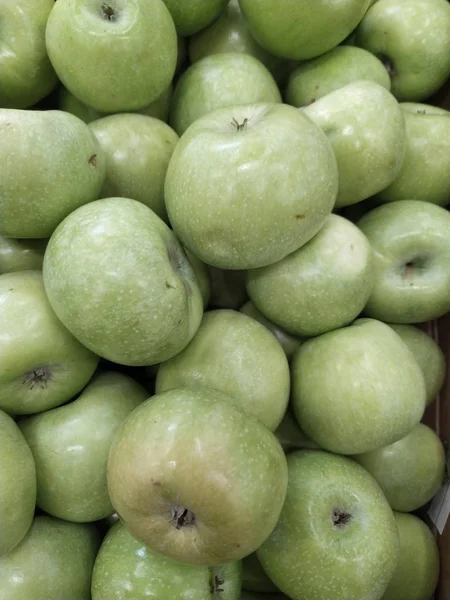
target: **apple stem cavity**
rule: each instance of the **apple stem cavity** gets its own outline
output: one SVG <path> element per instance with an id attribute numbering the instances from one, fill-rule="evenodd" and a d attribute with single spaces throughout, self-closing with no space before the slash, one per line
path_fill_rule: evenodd
<path id="1" fill-rule="evenodd" d="M 195 516 L 193 512 L 179 505 L 173 505 L 171 511 L 171 515 L 170 522 L 173 523 L 176 529 L 179 530 L 195 525 Z"/>
<path id="2" fill-rule="evenodd" d="M 338 508 L 334 508 L 332 512 L 332 521 L 335 527 L 339 528 L 343 528 L 352 520 L 352 515 L 344 509 Z"/>
<path id="3" fill-rule="evenodd" d="M 107 2 L 103 2 L 102 7 L 102 11 L 104 19 L 110 21 L 114 21 L 116 18 L 116 12 L 113 7 L 110 6 Z"/>
<path id="4" fill-rule="evenodd" d="M 38 367 L 24 374 L 23 383 L 29 386 L 31 391 L 37 386 L 42 389 L 46 388 L 47 384 L 51 377 L 51 370 L 47 367 Z"/>
<path id="5" fill-rule="evenodd" d="M 244 118 L 242 122 L 243 123 L 239 123 L 236 118 L 233 117 L 231 124 L 235 131 L 238 132 L 244 131 L 250 119 L 248 118 Z"/>

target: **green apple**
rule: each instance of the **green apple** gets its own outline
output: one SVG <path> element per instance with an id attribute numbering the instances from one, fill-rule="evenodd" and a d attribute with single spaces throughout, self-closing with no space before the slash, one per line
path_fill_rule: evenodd
<path id="1" fill-rule="evenodd" d="M 384 61 L 391 78 L 391 90 L 395 97 L 402 101 L 416 102 L 426 99 L 439 89 L 450 75 L 450 4 L 445 0 L 428 0 L 424 3 L 413 0 L 378 0 L 368 11 L 357 29 L 356 44 L 374 54 Z"/>
<path id="2" fill-rule="evenodd" d="M 89 522 L 105 518 L 114 511 L 108 495 L 106 476 L 107 460 L 112 438 L 116 430 L 129 413 L 149 396 L 148 392 L 140 385 L 125 375 L 117 372 L 107 372 L 99 375 L 87 386 L 75 401 L 58 408 L 21 420 L 19 426 L 33 454 L 36 465 L 37 485 L 37 505 L 50 515 L 74 522 Z"/>
<path id="3" fill-rule="evenodd" d="M 33 520 L 36 501 L 36 471 L 33 456 L 20 430 L 12 418 L 0 410 L 0 438 L 1 442 L 0 459 L 0 558 L 16 547 L 26 534 Z M 1 585 L 0 586 L 0 597 L 2 596 Z"/>
<path id="4" fill-rule="evenodd" d="M 428 502 L 435 494 L 443 483 L 446 465 L 445 451 L 441 441 L 434 431 L 422 423 L 418 423 L 408 435 L 396 442 L 364 454 L 360 454 L 353 457 L 360 464 L 377 480 L 392 508 L 397 511 L 408 512 L 414 511 Z"/>
<path id="5" fill-rule="evenodd" d="M 243 568 L 242 575 L 242 587 L 247 590 L 264 593 L 275 593 L 279 590 L 276 587 L 268 577 L 264 571 L 256 554 L 257 553 L 252 553 L 243 559 L 242 564 Z M 269 600 L 271 600 L 271 596 L 268 596 Z"/>
<path id="6" fill-rule="evenodd" d="M 394 181 L 386 188 L 379 193 L 377 199 L 382 202 L 390 202 L 399 200 L 416 199 L 433 203 L 445 207 L 450 201 L 450 112 L 440 108 L 423 104 L 409 103 L 400 103 L 404 115 L 406 130 L 406 141 L 405 158 L 399 173 Z"/>
<path id="7" fill-rule="evenodd" d="M 382 62 L 372 54 L 365 50 L 351 46 L 338 46 L 319 57 L 301 64 L 290 74 L 285 94 L 286 102 L 291 105 L 298 107 L 309 105 L 330 93 L 351 83 L 362 80 L 372 81 L 389 90 L 391 85 L 389 76 Z"/>
<path id="8" fill-rule="evenodd" d="M 105 176 L 105 159 L 98 142 L 85 123 L 72 115 L 59 111 L 29 111 L 10 109 L 0 109 L 0 129 L 2 133 L 2 143 L 0 151 L 0 162 L 2 166 L 2 175 L 0 181 L 0 235 L 17 238 L 49 238 L 56 227 L 65 217 L 79 206 L 97 199 Z"/>
<path id="9" fill-rule="evenodd" d="M 275 264 L 248 271 L 247 290 L 254 305 L 270 320 L 291 334 L 301 336 L 314 336 L 343 326 L 354 320 L 361 312 L 366 304 L 372 290 L 374 279 L 372 250 L 367 239 L 355 225 L 342 217 L 332 214 L 327 219 L 321 230 L 305 245 Z"/>
<path id="10" fill-rule="evenodd" d="M 0 275 L 11 272 L 27 270 L 41 270 L 43 262 L 44 254 L 48 240 L 30 239 L 16 239 L 0 236 Z"/>
<path id="11" fill-rule="evenodd" d="M 208 266 L 211 282 L 211 292 L 210 305 L 215 308 L 227 308 L 237 310 L 248 298 L 246 290 L 246 271 L 234 270 L 226 270 Z"/>
<path id="12" fill-rule="evenodd" d="M 381 206 L 369 212 L 357 224 L 369 240 L 374 251 L 375 284 L 365 310 L 366 315 L 391 323 L 419 323 L 437 318 L 445 314 L 450 308 L 450 214 L 443 208 L 427 202 L 408 200 L 403 200 Z"/>
<path id="13" fill-rule="evenodd" d="M 239 600 L 290 600 L 284 594 L 278 593 L 270 593 L 272 594 L 247 592 L 248 591 L 243 590 L 240 597 L 239 595 Z"/>
<path id="14" fill-rule="evenodd" d="M 45 516 L 36 516 L 26 536 L 18 546 L 8 554 L 0 558 L 0 600 L 7 600 L 85 600 L 90 597 L 90 588 L 92 569 L 100 541 L 98 532 L 92 524 L 76 524 Z"/>
<path id="15" fill-rule="evenodd" d="M 293 600 L 322 600 L 326 598 L 336 600 L 363 600 L 380 598 L 394 572 L 397 559 L 399 543 L 397 529 L 392 511 L 376 481 L 360 466 L 346 457 L 336 456 L 320 450 L 302 450 L 289 455 L 287 459 L 289 484 L 286 499 L 278 524 L 269 538 L 257 551 L 257 555 L 264 569 L 274 583 Z"/>
<path id="16" fill-rule="evenodd" d="M 276 339 L 261 324 L 239 312 L 223 309 L 205 313 L 200 327 L 191 343 L 176 356 L 159 366 L 156 381 L 156 392 L 159 393 L 167 390 L 195 386 L 200 386 L 214 389 L 230 397 L 235 405 L 257 418 L 271 430 L 275 430 L 282 420 L 289 400 L 290 382 L 289 366 L 282 348 Z"/>
<path id="17" fill-rule="evenodd" d="M 209 304 L 212 292 L 212 284 L 211 280 L 210 271 L 207 265 L 198 259 L 197 257 L 187 250 L 186 251 L 186 255 L 194 271 L 197 281 L 203 300 L 203 306 L 206 308 Z"/>
<path id="18" fill-rule="evenodd" d="M 173 561 L 153 551 L 137 540 L 128 532 L 122 523 L 116 523 L 108 532 L 101 546 L 95 562 L 92 579 L 92 600 L 144 600 L 150 597 L 161 600 L 236 600 L 241 590 L 242 566 L 238 560 L 222 566 L 209 567 L 188 565 Z"/>
<path id="19" fill-rule="evenodd" d="M 58 0 L 50 14 L 46 30 L 46 44 L 48 55 L 59 78 L 65 87 L 82 102 L 100 111 L 113 113 L 141 109 L 157 99 L 168 87 L 175 73 L 177 58 L 177 35 L 170 13 L 162 0 Z"/>
<path id="20" fill-rule="evenodd" d="M 124 198 L 110 198 L 93 202 L 75 211 L 61 223 L 50 240 L 45 254 L 43 270 L 45 286 L 50 303 L 58 317 L 81 343 L 107 360 L 130 366 L 144 366 L 161 362 L 179 353 L 193 337 L 200 323 L 203 310 L 203 301 L 194 272 L 181 245 L 171 230 L 151 209 L 137 201 Z"/>
<path id="21" fill-rule="evenodd" d="M 336 46 L 346 38 L 359 23 L 367 10 L 370 0 L 341 0 L 337 3 L 326 0 L 278 0 L 274 2 L 268 2 L 264 0 L 239 0 L 240 7 L 251 33 L 259 44 L 267 51 L 276 56 L 297 60 L 303 60 L 313 58 L 323 54 Z"/>
<path id="22" fill-rule="evenodd" d="M 138 114 L 115 114 L 92 122 L 89 126 L 96 137 L 104 153 L 106 160 L 106 177 L 100 194 L 101 198 L 116 197 L 132 198 L 148 206 L 163 220 L 168 220 L 164 199 L 164 183 L 169 161 L 179 138 L 169 126 L 158 119 Z"/>
<path id="23" fill-rule="evenodd" d="M 287 489 L 287 467 L 283 450 L 273 434 L 256 419 L 233 406 L 231 400 L 219 392 L 205 388 L 170 390 L 153 397 L 136 408 L 118 430 L 111 447 L 108 465 L 108 485 L 112 503 L 130 533 L 155 551 L 175 560 L 191 564 L 214 566 L 241 559 L 257 549 L 271 533 L 279 517 Z"/>
<path id="24" fill-rule="evenodd" d="M 400 540 L 400 550 L 396 568 L 382 600 L 428 600 L 432 597 L 438 582 L 440 568 L 439 553 L 433 534 L 425 523 L 416 516 L 402 513 L 394 513 Z"/>
<path id="25" fill-rule="evenodd" d="M 307 117 L 295 108 L 282 104 L 258 104 L 218 109 L 197 120 L 182 137 L 171 158 L 165 184 L 166 206 L 172 226 L 184 245 L 206 263 L 224 269 L 250 269 L 277 262 L 310 240 L 321 227 L 334 206 L 338 184 L 337 164 L 331 145 L 324 133 Z"/>
<path id="26" fill-rule="evenodd" d="M 189 0 L 189 3 L 184 0 L 163 0 L 167 6 L 171 14 L 178 33 L 182 36 L 190 36 L 205 28 L 219 16 L 222 10 L 226 7 L 228 0 Z"/>
<path id="27" fill-rule="evenodd" d="M 339 189 L 335 207 L 342 207 L 362 201 L 379 192 L 393 182 L 399 173 L 404 159 L 406 140 L 404 117 L 398 103 L 389 91 L 376 83 L 369 81 L 356 81 L 330 93 L 308 106 L 302 109 L 327 135 L 331 143 L 337 159 L 339 174 Z"/>
<path id="28" fill-rule="evenodd" d="M 373 319 L 359 319 L 350 326 L 327 333 L 305 342 L 294 357 L 292 363 L 292 396 L 294 412 L 300 425 L 308 437 L 324 449 L 341 454 L 361 454 L 394 442 L 406 436 L 421 419 L 425 406 L 425 384 L 421 370 L 409 349 L 394 331 L 387 325 Z"/>
<path id="29" fill-rule="evenodd" d="M 80 344 L 59 321 L 51 308 L 45 293 L 41 271 L 22 271 L 0 275 L 0 302 L 2 317 L 0 328 L 0 409 L 14 415 L 37 413 L 63 404 L 79 392 L 87 383 L 96 369 L 99 358 Z"/>
<path id="30" fill-rule="evenodd" d="M 319 447 L 307 437 L 301 429 L 296 419 L 290 406 L 288 408 L 280 424 L 277 428 L 274 433 L 286 454 L 292 451 L 303 449 L 316 449 Z"/>

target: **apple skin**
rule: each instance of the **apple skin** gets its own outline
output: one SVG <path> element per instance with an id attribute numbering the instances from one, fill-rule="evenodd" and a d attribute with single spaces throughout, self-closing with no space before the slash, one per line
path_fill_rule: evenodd
<path id="1" fill-rule="evenodd" d="M 230 397 L 235 405 L 258 419 L 272 431 L 278 427 L 285 413 L 289 398 L 290 384 L 289 365 L 283 350 L 272 334 L 261 324 L 239 312 L 225 309 L 206 312 L 194 338 L 186 348 L 170 360 L 161 364 L 156 377 L 156 394 L 171 389 L 198 386 L 214 389 Z"/>
<path id="2" fill-rule="evenodd" d="M 411 199 L 417 199 L 443 206 L 449 205 L 450 199 L 450 112 L 446 110 L 429 105 L 405 102 L 399 105 L 404 115 L 406 131 L 406 140 L 405 157 L 399 173 L 392 183 L 378 194 L 377 199 L 381 202 L 388 202 Z"/>
<path id="3" fill-rule="evenodd" d="M 280 424 L 274 433 L 286 454 L 294 450 L 309 449 L 318 449 L 319 447 L 307 437 L 301 429 L 296 419 L 290 406 L 289 406 Z"/>
<path id="4" fill-rule="evenodd" d="M 357 29 L 356 36 L 356 45 L 366 49 L 386 62 L 391 78 L 391 92 L 400 101 L 419 102 L 429 97 L 441 87 L 450 75 L 450 6 L 446 0 L 432 0 L 425 2 L 418 2 L 414 0 L 378 0 L 367 12 Z"/>
<path id="5" fill-rule="evenodd" d="M 41 270 L 43 262 L 44 254 L 48 240 L 30 239 L 20 240 L 0 236 L 0 275 L 11 272 L 29 270 Z"/>
<path id="6" fill-rule="evenodd" d="M 374 279 L 372 249 L 367 239 L 356 226 L 342 217 L 334 214 L 328 216 L 322 229 L 305 245 L 275 264 L 248 272 L 247 283 L 247 291 L 253 303 L 267 318 L 291 334 L 301 336 L 315 336 L 343 326 L 354 320 L 361 312 L 366 304 L 372 290 Z"/>
<path id="7" fill-rule="evenodd" d="M 33 520 L 36 501 L 36 472 L 33 456 L 19 428 L 10 416 L 0 410 L 0 436 L 1 442 L 0 465 L 0 477 L 2 484 L 0 492 L 0 558 L 16 547 L 26 534 Z"/>
<path id="8" fill-rule="evenodd" d="M 252 56 L 246 54 L 228 52 L 205 57 L 189 67 L 180 78 L 176 86 L 170 112 L 170 124 L 179 135 L 183 134 L 190 125 L 204 115 L 216 109 L 230 106 L 263 103 L 282 103 L 281 95 L 277 85 L 271 74 L 261 62 Z"/>
<path id="9" fill-rule="evenodd" d="M 257 549 L 273 530 L 279 517 L 287 489 L 287 467 L 283 450 L 273 434 L 260 422 L 232 405 L 232 401 L 221 393 L 206 388 L 186 389 L 168 391 L 153 397 L 136 408 L 119 429 L 111 446 L 108 465 L 108 486 L 113 505 L 131 534 L 155 551 L 175 560 L 196 565 L 218 565 L 241 559 Z"/>
<path id="10" fill-rule="evenodd" d="M 181 351 L 193 337 L 200 323 L 203 311 L 203 301 L 196 277 L 182 247 L 171 230 L 151 209 L 139 202 L 124 198 L 110 198 L 93 202 L 72 213 L 56 230 L 49 242 L 44 259 L 43 273 L 46 291 L 51 305 L 58 317 L 85 346 L 110 361 L 130 366 L 146 366 L 166 360 Z"/>
<path id="11" fill-rule="evenodd" d="M 228 0 L 189 0 L 189 4 L 184 0 L 163 0 L 167 6 L 172 17 L 179 35 L 187 37 L 193 35 L 206 27 L 217 18 L 227 5 Z"/>
<path id="12" fill-rule="evenodd" d="M 240 561 L 233 562 L 223 566 L 211 567 L 187 565 L 176 562 L 156 553 L 134 538 L 126 529 L 122 523 L 116 523 L 108 532 L 101 546 L 95 562 L 92 581 L 92 600 L 144 600 L 150 596 L 162 600 L 211 600 L 219 597 L 224 600 L 236 600 L 241 590 L 242 568 Z"/>
<path id="13" fill-rule="evenodd" d="M 387 325 L 373 319 L 359 319 L 350 326 L 327 333 L 305 342 L 294 356 L 291 367 L 293 408 L 299 424 L 309 438 L 324 449 L 341 454 L 357 454 L 364 453 L 394 442 L 406 436 L 420 420 L 425 408 L 425 384 L 421 370 L 409 349 L 394 331 Z"/>
<path id="14" fill-rule="evenodd" d="M 350 459 L 318 450 L 304 450 L 290 454 L 287 459 L 289 480 L 286 500 L 277 526 L 269 538 L 257 551 L 257 555 L 264 569 L 274 583 L 293 600 L 322 600 L 326 599 L 341 600 L 375 600 L 380 598 L 394 572 L 399 548 L 398 534 L 392 511 L 376 481 L 361 467 Z M 339 524 L 339 518 L 350 519 Z"/>
<path id="15" fill-rule="evenodd" d="M 364 312 L 369 316 L 390 323 L 410 324 L 428 321 L 444 315 L 450 308 L 450 214 L 445 209 L 427 202 L 408 200 L 403 200 L 381 206 L 369 212 L 358 222 L 358 226 L 368 238 L 374 252 L 375 284 Z"/>
<path id="16" fill-rule="evenodd" d="M 62 84 L 82 102 L 102 112 L 114 113 L 141 109 L 157 99 L 168 87 L 175 73 L 177 58 L 177 36 L 173 21 L 167 8 L 162 0 L 58 0 L 51 11 L 46 28 L 46 47 L 51 62 Z"/>
<path id="17" fill-rule="evenodd" d="M 275 593 L 279 590 L 276 587 L 268 577 L 262 567 L 256 553 L 252 553 L 243 559 L 242 564 L 243 568 L 242 577 L 242 586 L 247 590 L 263 593 Z M 269 600 L 273 597 L 269 596 Z"/>
<path id="18" fill-rule="evenodd" d="M 186 255 L 194 271 L 197 281 L 203 300 L 203 306 L 206 308 L 209 304 L 212 292 L 212 285 L 210 273 L 208 266 L 197 258 L 197 257 L 187 250 L 186 251 Z"/>
<path id="19" fill-rule="evenodd" d="M 23 271 L 0 275 L 0 305 L 2 309 L 2 322 L 0 332 L 0 409 L 12 415 L 31 414 L 47 410 L 65 403 L 85 386 L 93 374 L 98 364 L 99 358 L 80 344 L 59 321 L 51 308 L 46 296 L 41 271 Z"/>
<path id="20" fill-rule="evenodd" d="M 425 523 L 416 516 L 402 513 L 394 513 L 400 540 L 400 550 L 396 568 L 382 600 L 429 600 L 435 591 L 438 581 L 440 568 L 439 561 L 439 552 L 433 534 Z"/>
<path id="21" fill-rule="evenodd" d="M 297 109 L 283 104 L 259 104 L 218 109 L 197 120 L 181 138 L 170 161 L 165 184 L 166 206 L 171 224 L 184 245 L 204 262 L 218 268 L 245 270 L 277 262 L 304 244 L 315 235 L 334 206 L 338 184 L 338 176 L 336 160 L 330 143 L 321 130 Z"/>
<path id="22" fill-rule="evenodd" d="M 46 516 L 36 516 L 26 536 L 18 546 L 8 554 L 0 558 L 1 600 L 60 600 L 64 598 L 72 600 L 85 600 L 90 597 L 90 584 L 93 565 L 100 542 L 99 535 L 94 526 L 90 524 L 76 524 Z"/>
<path id="23" fill-rule="evenodd" d="M 302 109 L 328 136 L 336 156 L 339 174 L 339 190 L 335 205 L 337 208 L 360 202 L 379 192 L 394 181 L 400 171 L 404 159 L 406 140 L 404 117 L 398 103 L 389 91 L 376 83 L 369 81 L 356 81 L 330 93 L 308 106 Z"/>
<path id="24" fill-rule="evenodd" d="M 279 593 L 271 593 L 269 596 L 265 593 L 258 593 L 248 592 L 243 590 L 238 600 L 289 600 L 288 597 L 283 594 Z"/>

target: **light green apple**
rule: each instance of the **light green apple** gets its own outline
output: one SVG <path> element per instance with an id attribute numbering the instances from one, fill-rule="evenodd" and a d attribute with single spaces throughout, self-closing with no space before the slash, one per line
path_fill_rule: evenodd
<path id="1" fill-rule="evenodd" d="M 290 406 L 289 406 L 280 424 L 277 428 L 274 433 L 286 454 L 294 450 L 307 449 L 316 449 L 319 447 L 313 441 L 309 439 L 301 429 L 296 419 Z"/>
<path id="2" fill-rule="evenodd" d="M 92 580 L 92 600 L 144 600 L 151 597 L 161 600 L 237 600 L 241 589 L 242 567 L 240 560 L 221 566 L 208 567 L 188 565 L 173 561 L 153 551 L 137 540 L 128 532 L 122 523 L 116 523 L 108 532 L 101 546 L 95 562 Z"/>
<path id="3" fill-rule="evenodd" d="M 357 224 L 369 240 L 374 251 L 375 284 L 365 310 L 366 315 L 391 323 L 415 323 L 424 322 L 444 315 L 450 308 L 450 215 L 448 211 L 431 203 L 411 200 L 403 200 L 381 206 L 369 212 Z"/>
<path id="4" fill-rule="evenodd" d="M 65 87 L 82 102 L 100 111 L 113 113 L 141 109 L 157 99 L 168 87 L 175 73 L 177 58 L 177 35 L 170 13 L 162 0 L 58 0 L 50 14 L 46 30 L 46 47 L 51 62 L 59 78 Z"/>
<path id="5" fill-rule="evenodd" d="M 399 337 L 388 325 L 373 319 L 359 319 L 350 326 L 327 333 L 305 342 L 294 357 L 292 363 L 292 394 L 293 408 L 298 422 L 308 437 L 324 449 L 341 454 L 357 454 L 364 453 L 394 442 L 406 436 L 421 419 L 425 406 L 425 384 L 421 370 L 409 349 Z"/>
<path id="6" fill-rule="evenodd" d="M 443 483 L 446 465 L 445 451 L 441 441 L 434 431 L 422 423 L 418 423 L 408 435 L 396 442 L 364 454 L 360 454 L 353 457 L 360 464 L 377 480 L 392 508 L 397 511 L 408 512 L 414 511 L 427 503 L 435 494 Z"/>
<path id="7" fill-rule="evenodd" d="M 0 438 L 1 442 L 0 455 L 0 558 L 16 547 L 26 534 L 33 520 L 36 501 L 36 472 L 33 456 L 19 428 L 10 416 L 0 410 Z M 0 583 L 0 598 L 2 593 Z"/>
<path id="8" fill-rule="evenodd" d="M 81 120 L 67 113 L 51 110 L 47 111 L 0 109 L 0 129 L 2 133 L 2 142 L 0 150 L 0 162 L 2 166 L 2 175 L 0 179 L 0 235 L 16 238 L 49 238 L 56 227 L 65 217 L 79 206 L 97 199 L 105 176 L 105 158 L 96 138 Z"/>
<path id="9" fill-rule="evenodd" d="M 450 112 L 441 108 L 429 105 L 405 102 L 399 105 L 404 115 L 406 130 L 406 142 L 405 157 L 399 173 L 392 183 L 378 194 L 377 199 L 381 202 L 388 202 L 411 199 L 416 199 L 433 203 L 445 207 L 450 201 Z"/>
<path id="10" fill-rule="evenodd" d="M 137 201 L 124 198 L 110 198 L 93 202 L 75 211 L 61 223 L 50 240 L 45 254 L 43 270 L 45 287 L 50 303 L 58 317 L 85 346 L 110 361 L 131 366 L 145 366 L 158 363 L 179 353 L 193 337 L 200 323 L 203 310 L 203 301 L 195 274 L 180 243 L 165 223 L 148 207 Z"/>
<path id="11" fill-rule="evenodd" d="M 252 553 L 243 559 L 242 564 L 243 569 L 242 574 L 242 587 L 247 590 L 264 593 L 276 593 L 278 590 L 271 580 L 267 576 L 262 567 L 256 553 Z M 272 596 L 268 596 L 269 600 L 271 600 Z"/>
<path id="12" fill-rule="evenodd" d="M 424 3 L 413 0 L 378 0 L 367 12 L 357 29 L 356 44 L 378 56 L 385 64 L 391 78 L 391 91 L 399 101 L 417 102 L 428 98 L 442 86 L 450 75 L 450 4 L 445 0 L 428 0 Z"/>
<path id="13" fill-rule="evenodd" d="M 29 414 L 37 413 L 63 404 L 79 392 L 87 383 L 96 369 L 99 358 L 80 344 L 59 321 L 51 308 L 45 293 L 41 271 L 22 271 L 0 275 L 0 302 L 2 318 L 0 326 L 0 409 L 12 415 Z"/>
<path id="14" fill-rule="evenodd" d="M 234 270 L 226 270 L 208 266 L 211 282 L 211 292 L 210 305 L 215 308 L 227 308 L 237 310 L 248 298 L 246 290 L 246 271 Z"/>
<path id="15" fill-rule="evenodd" d="M 283 594 L 279 593 L 270 593 L 272 594 L 247 592 L 244 589 L 239 597 L 239 600 L 289 600 L 288 597 Z"/>
<path id="16" fill-rule="evenodd" d="M 99 535 L 94 526 L 90 524 L 76 524 L 45 516 L 36 516 L 26 536 L 18 546 L 8 554 L 0 558 L 0 600 L 7 600 L 85 600 L 90 597 L 91 576 L 95 558 L 100 542 Z"/>
<path id="17" fill-rule="evenodd" d="M 215 390 L 186 388 L 164 392 L 149 399 L 133 411 L 117 432 L 110 451 L 108 466 L 108 486 L 113 505 L 131 534 L 155 551 L 175 560 L 191 564 L 213 566 L 241 559 L 257 549 L 273 531 L 280 514 L 287 488 L 287 467 L 283 450 L 273 434 L 259 421 L 235 407 L 230 399 Z"/>
<path id="18" fill-rule="evenodd" d="M 338 185 L 338 174 L 336 160 L 330 143 L 320 128 L 298 110 L 283 104 L 258 104 L 218 109 L 197 120 L 181 138 L 171 158 L 165 184 L 166 206 L 172 226 L 184 245 L 206 263 L 224 269 L 250 269 L 277 262 L 310 240 L 321 227 L 334 206 Z"/>
<path id="19" fill-rule="evenodd" d="M 21 420 L 19 426 L 33 454 L 36 465 L 37 485 L 37 505 L 48 514 L 73 522 L 90 522 L 105 518 L 114 511 L 108 495 L 106 476 L 107 460 L 112 438 L 116 430 L 129 413 L 150 395 L 144 388 L 126 375 L 115 372 L 107 372 L 97 375 L 76 400 L 63 406 Z"/>
<path id="20" fill-rule="evenodd" d="M 367 239 L 353 223 L 333 213 L 327 219 L 322 229 L 306 244 L 277 263 L 258 269 L 248 271 L 247 290 L 254 305 L 270 320 L 291 334 L 301 336 L 315 336 L 343 326 L 351 322 L 361 313 L 370 295 L 374 281 L 372 249 Z"/>
<path id="21" fill-rule="evenodd" d="M 303 60 L 313 58 L 323 54 L 336 46 L 346 38 L 359 23 L 367 10 L 370 0 L 341 0 L 337 3 L 326 0 L 278 0 L 274 2 L 268 2 L 264 0 L 239 0 L 240 7 L 251 33 L 259 44 L 267 51 L 279 57 L 297 60 Z"/>
<path id="22" fill-rule="evenodd" d="M 363 600 L 380 598 L 394 573 L 399 547 L 398 535 L 393 513 L 376 481 L 361 467 L 350 459 L 318 450 L 303 450 L 289 455 L 287 459 L 289 480 L 286 500 L 277 526 L 269 538 L 257 551 L 257 555 L 265 571 L 276 585 L 293 600 L 324 600 Z"/>
<path id="23" fill-rule="evenodd" d="M 186 251 L 186 255 L 194 271 L 197 281 L 202 297 L 203 301 L 203 305 L 205 310 L 209 303 L 212 291 L 212 284 L 211 280 L 210 271 L 207 265 L 198 259 L 197 257 L 187 250 Z"/>
<path id="24" fill-rule="evenodd" d="M 41 270 L 45 250 L 48 240 L 44 239 L 16 239 L 0 236 L 0 275 L 11 272 L 27 270 Z"/>
<path id="25" fill-rule="evenodd" d="M 327 135 L 331 143 L 337 159 L 339 174 L 339 189 L 335 207 L 342 207 L 362 201 L 376 194 L 393 182 L 399 173 L 404 159 L 406 140 L 404 117 L 398 103 L 389 91 L 376 83 L 369 81 L 356 81 L 330 93 L 308 106 L 302 109 Z"/>
<path id="26" fill-rule="evenodd" d="M 145 204 L 164 220 L 168 220 L 164 198 L 164 183 L 169 161 L 179 138 L 177 134 L 165 123 L 157 119 L 142 115 L 125 113 L 108 116 L 92 122 L 89 126 L 96 137 L 104 153 L 106 161 L 106 174 L 100 197 L 120 197 L 131 198 Z"/>
<path id="27" fill-rule="evenodd" d="M 257 418 L 272 431 L 278 427 L 285 413 L 289 399 L 290 385 L 289 366 L 281 345 L 267 329 L 253 319 L 239 312 L 225 309 L 206 312 L 200 327 L 191 343 L 176 356 L 160 365 L 156 379 L 156 392 L 160 393 L 170 389 L 198 386 L 214 389 L 227 395 L 235 405 Z"/>
<path id="28" fill-rule="evenodd" d="M 440 569 L 439 551 L 432 533 L 426 524 L 416 516 L 402 513 L 394 513 L 400 540 L 400 550 L 396 568 L 382 600 L 429 600 L 437 587 Z"/>
<path id="29" fill-rule="evenodd" d="M 184 0 L 163 0 L 167 6 L 171 14 L 177 30 L 178 34 L 182 36 L 190 36 L 198 32 L 206 27 L 218 17 L 227 4 L 229 0 L 189 0 L 189 3 Z"/>

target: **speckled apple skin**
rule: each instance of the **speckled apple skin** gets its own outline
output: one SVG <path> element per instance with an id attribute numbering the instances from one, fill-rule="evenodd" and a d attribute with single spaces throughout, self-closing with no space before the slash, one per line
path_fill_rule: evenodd
<path id="1" fill-rule="evenodd" d="M 169 9 L 179 35 L 184 36 L 190 36 L 205 28 L 218 17 L 227 4 L 228 0 L 189 0 L 189 4 L 184 0 L 163 0 Z"/>

